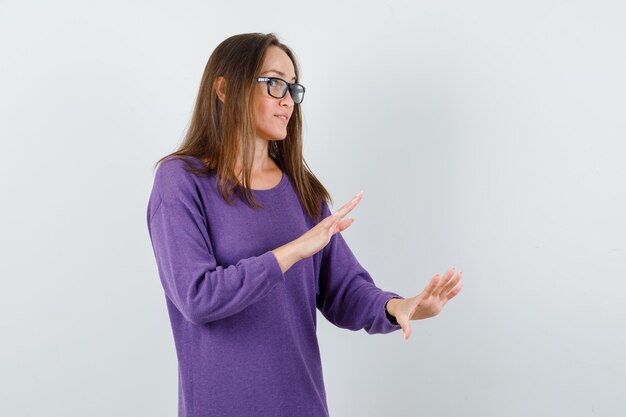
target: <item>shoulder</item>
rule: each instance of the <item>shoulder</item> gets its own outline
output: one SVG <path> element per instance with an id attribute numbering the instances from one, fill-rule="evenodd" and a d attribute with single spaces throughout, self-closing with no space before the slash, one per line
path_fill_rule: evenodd
<path id="1" fill-rule="evenodd" d="M 168 156 L 158 166 L 155 175 L 154 182 L 154 186 L 158 191 L 162 200 L 176 199 L 180 199 L 181 196 L 188 195 L 192 192 L 197 189 L 198 176 L 188 170 L 192 167 L 197 169 L 203 166 L 199 160 L 191 156 L 178 157 Z"/>
<path id="2" fill-rule="evenodd" d="M 203 168 L 204 164 L 197 158 L 193 156 L 188 155 L 176 156 L 171 155 L 163 159 L 159 165 L 157 170 L 165 170 L 162 172 L 179 172 L 187 166 L 195 168 Z"/>

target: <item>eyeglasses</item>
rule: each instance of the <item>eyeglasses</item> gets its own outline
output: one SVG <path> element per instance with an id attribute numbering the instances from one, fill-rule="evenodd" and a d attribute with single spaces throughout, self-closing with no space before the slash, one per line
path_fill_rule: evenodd
<path id="1" fill-rule="evenodd" d="M 258 82 L 267 82 L 267 90 L 269 95 L 276 98 L 283 98 L 286 94 L 287 90 L 289 90 L 293 101 L 298 104 L 302 102 L 306 88 L 302 85 L 297 83 L 289 83 L 281 78 L 271 77 L 259 77 L 255 80 Z"/>

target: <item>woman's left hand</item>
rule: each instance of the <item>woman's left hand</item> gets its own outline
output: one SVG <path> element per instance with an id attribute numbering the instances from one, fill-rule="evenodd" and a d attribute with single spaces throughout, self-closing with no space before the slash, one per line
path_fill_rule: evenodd
<path id="1" fill-rule="evenodd" d="M 418 295 L 414 297 L 403 299 L 396 298 L 389 301 L 387 305 L 387 309 L 391 315 L 393 315 L 398 323 L 402 328 L 404 335 L 404 339 L 407 341 L 411 334 L 411 329 L 410 320 L 418 320 L 433 317 L 439 314 L 447 302 L 459 293 L 462 287 L 459 283 L 463 272 L 454 275 L 455 269 L 451 268 L 442 278 L 438 273 L 434 276 L 422 292 Z"/>

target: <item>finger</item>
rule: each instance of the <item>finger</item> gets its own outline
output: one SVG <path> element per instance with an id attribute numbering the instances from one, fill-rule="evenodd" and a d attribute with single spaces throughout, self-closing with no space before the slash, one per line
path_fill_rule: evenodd
<path id="1" fill-rule="evenodd" d="M 338 210 L 334 213 L 339 213 L 339 216 L 342 218 L 354 208 L 360 201 L 362 199 L 363 191 L 362 191 L 358 193 L 350 200 L 350 201 L 346 203 Z"/>
<path id="2" fill-rule="evenodd" d="M 434 289 L 433 294 L 433 296 L 438 296 L 442 293 L 444 288 L 448 284 L 450 279 L 453 275 L 455 271 L 455 270 L 454 266 L 445 273 L 438 286 Z"/>
<path id="3" fill-rule="evenodd" d="M 439 282 L 439 278 L 440 278 L 439 274 L 436 274 L 427 285 L 423 291 L 422 293 L 423 297 L 430 297 L 437 286 Z"/>
<path id="4" fill-rule="evenodd" d="M 335 212 L 327 217 L 327 218 L 323 220 L 329 224 L 325 225 L 328 229 L 331 232 L 338 228 L 342 220 L 339 212 Z"/>
<path id="5" fill-rule="evenodd" d="M 338 210 L 341 214 L 341 217 L 344 217 L 346 215 L 356 207 L 361 200 L 361 196 L 360 194 L 356 196 L 351 200 L 345 204 Z"/>
<path id="6" fill-rule="evenodd" d="M 336 229 L 337 232 L 341 232 L 345 230 L 354 222 L 354 218 L 349 218 L 339 223 Z"/>
<path id="7" fill-rule="evenodd" d="M 403 332 L 403 338 L 406 342 L 408 340 L 411 335 L 412 330 L 409 322 L 407 322 L 407 323 L 403 328 L 402 326 Z"/>
<path id="8" fill-rule="evenodd" d="M 335 223 L 339 220 L 341 219 L 341 217 L 339 211 L 335 211 L 337 212 L 332 213 L 324 219 L 324 221 L 331 224 L 331 225 Z"/>
<path id="9" fill-rule="evenodd" d="M 447 301 L 448 301 L 456 296 L 461 290 L 463 286 L 463 283 L 460 283 L 460 284 L 448 293 L 446 297 L 447 297 Z"/>
<path id="10" fill-rule="evenodd" d="M 443 288 L 439 294 L 441 296 L 445 296 L 457 285 L 461 278 L 462 273 L 459 273 L 447 283 Z"/>
<path id="11" fill-rule="evenodd" d="M 328 231 L 330 232 L 331 236 L 337 232 L 341 219 L 338 213 L 335 213 L 327 217 L 330 219 L 330 224 L 326 227 L 328 227 Z"/>

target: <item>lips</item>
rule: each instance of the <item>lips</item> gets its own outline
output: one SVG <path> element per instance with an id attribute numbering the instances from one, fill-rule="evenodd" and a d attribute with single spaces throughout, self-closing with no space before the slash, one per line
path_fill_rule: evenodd
<path id="1" fill-rule="evenodd" d="M 285 124 L 287 124 L 289 120 L 289 116 L 286 114 L 276 114 L 275 117 L 276 117 L 280 120 Z"/>

